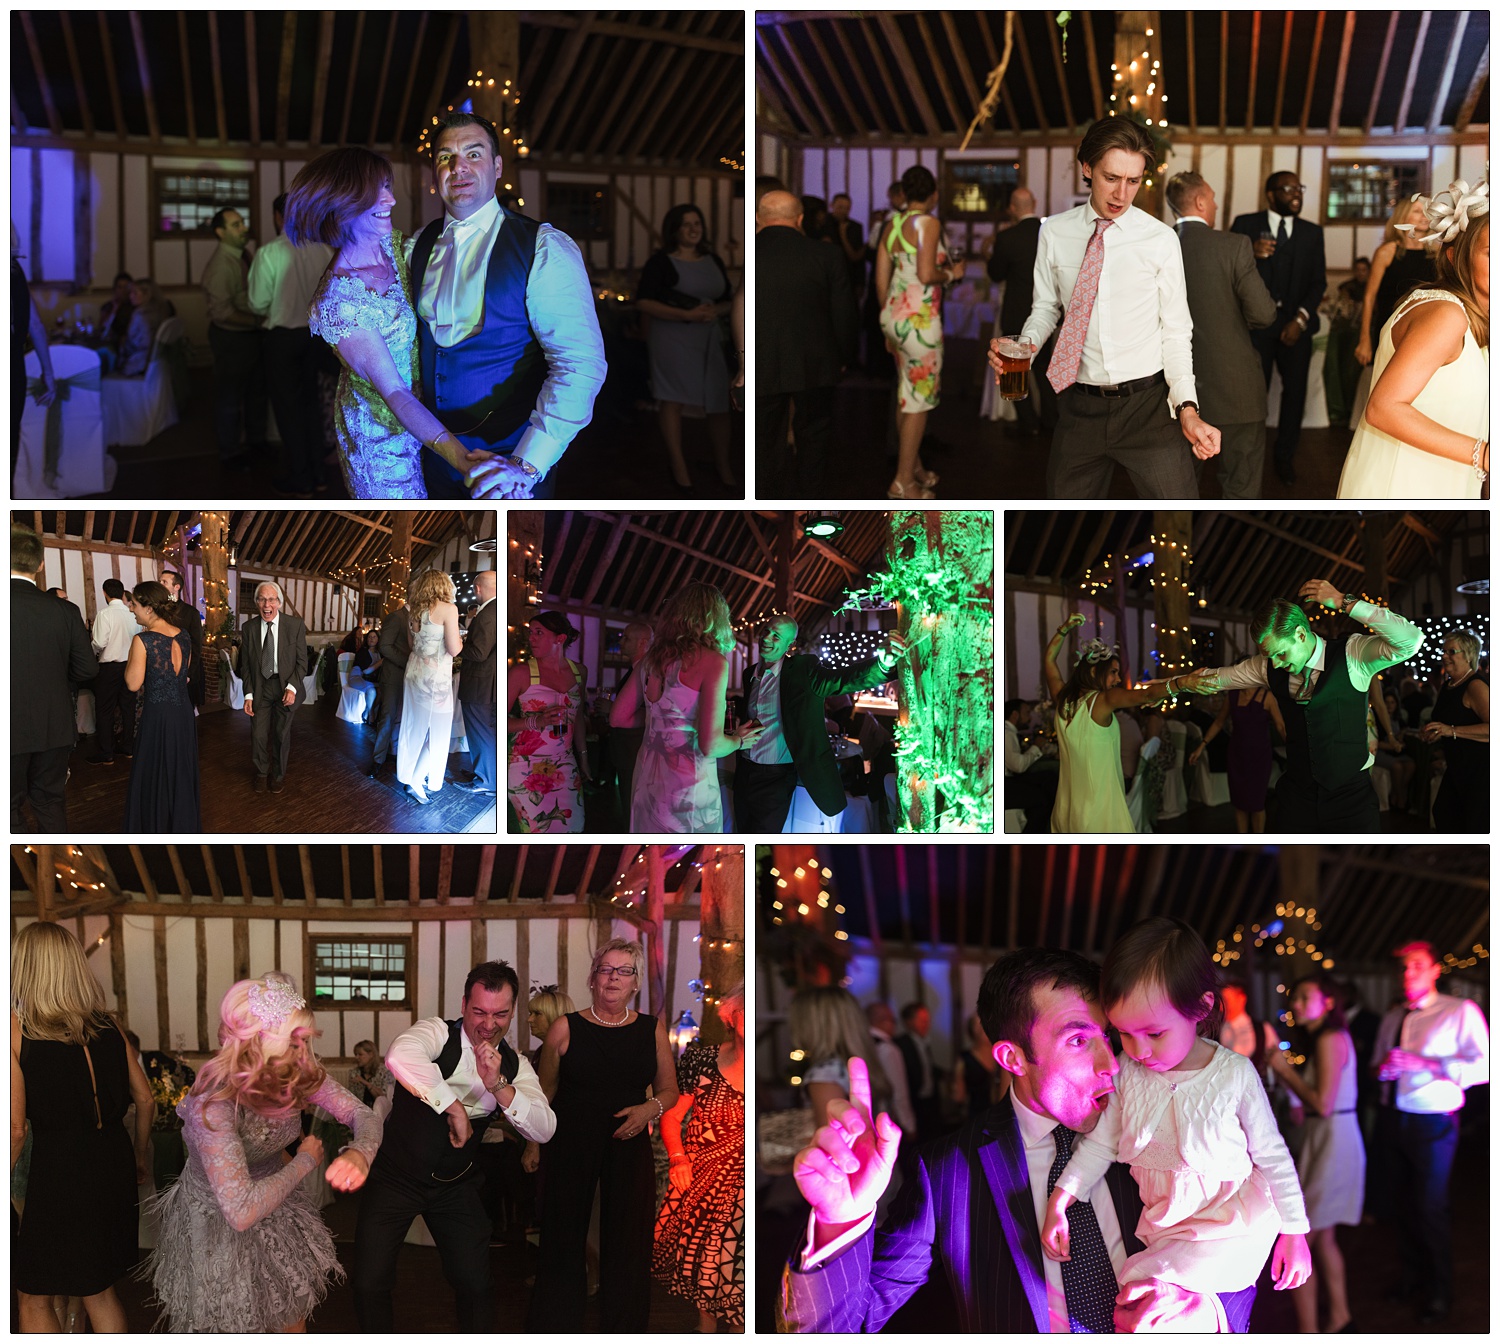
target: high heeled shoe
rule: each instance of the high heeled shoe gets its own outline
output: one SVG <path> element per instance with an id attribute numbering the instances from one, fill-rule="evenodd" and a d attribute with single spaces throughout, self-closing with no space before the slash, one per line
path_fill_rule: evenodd
<path id="1" fill-rule="evenodd" d="M 929 500 L 937 498 L 932 490 L 920 483 L 914 483 L 910 488 L 903 488 L 899 482 L 893 481 L 887 492 L 887 498 L 896 499 L 914 499 Z"/>
<path id="2" fill-rule="evenodd" d="M 938 473 L 919 467 L 913 474 L 916 482 L 921 485 L 930 488 L 936 487 L 941 479 Z"/>
<path id="3" fill-rule="evenodd" d="M 431 801 L 425 793 L 409 785 L 404 787 L 408 796 L 419 805 L 424 806 L 428 805 Z"/>

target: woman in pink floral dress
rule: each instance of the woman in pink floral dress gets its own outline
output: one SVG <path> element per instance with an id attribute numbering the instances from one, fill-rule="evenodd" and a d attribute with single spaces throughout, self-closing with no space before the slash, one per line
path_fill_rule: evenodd
<path id="1" fill-rule="evenodd" d="M 919 452 L 928 412 L 936 407 L 944 352 L 941 316 L 942 287 L 963 278 L 964 261 L 949 263 L 940 221 L 930 213 L 937 206 L 938 188 L 931 171 L 917 164 L 905 171 L 901 180 L 908 207 L 893 217 L 876 260 L 875 288 L 883 300 L 879 323 L 898 366 L 898 420 L 899 454 L 897 472 L 887 497 L 931 499 L 938 477 L 922 467 Z"/>
<path id="2" fill-rule="evenodd" d="M 584 688 L 582 667 L 566 657 L 566 648 L 579 634 L 563 614 L 550 610 L 534 617 L 527 628 L 530 657 L 510 670 L 508 688 L 508 723 L 509 745 L 508 789 L 512 815 L 511 830 L 522 833 L 580 832 L 585 828 L 580 779 L 581 761 L 574 748 L 585 743 L 583 716 Z"/>

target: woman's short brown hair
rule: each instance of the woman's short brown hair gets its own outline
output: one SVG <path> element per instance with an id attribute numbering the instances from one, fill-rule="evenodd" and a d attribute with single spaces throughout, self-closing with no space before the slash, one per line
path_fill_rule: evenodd
<path id="1" fill-rule="evenodd" d="M 393 183 L 392 164 L 384 156 L 362 147 L 353 146 L 333 150 L 308 163 L 296 176 L 287 195 L 284 223 L 285 237 L 296 247 L 313 241 L 342 249 L 351 239 L 351 219 L 373 206 L 382 186 L 390 187 Z"/>
<path id="2" fill-rule="evenodd" d="M 1091 169 L 1109 150 L 1118 149 L 1143 155 L 1147 169 L 1154 167 L 1156 150 L 1149 133 L 1141 126 L 1127 118 L 1116 116 L 1097 120 L 1083 136 L 1076 154 L 1077 162 Z"/>

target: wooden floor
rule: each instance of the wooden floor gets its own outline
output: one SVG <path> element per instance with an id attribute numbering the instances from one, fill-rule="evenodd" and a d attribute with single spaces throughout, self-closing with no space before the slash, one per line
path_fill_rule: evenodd
<path id="1" fill-rule="evenodd" d="M 671 479 L 654 409 L 644 403 L 618 406 L 600 399 L 592 423 L 579 434 L 553 474 L 556 498 L 639 499 L 718 499 L 743 497 L 743 464 L 732 488 L 719 484 L 704 421 L 700 418 L 683 421 L 684 453 L 696 488 L 691 492 L 679 491 Z M 221 467 L 214 444 L 212 424 L 211 370 L 195 370 L 197 389 L 180 422 L 144 447 L 112 449 L 120 470 L 109 498 L 223 502 L 275 497 L 274 481 L 279 474 L 274 452 L 245 471 L 230 472 Z M 731 463 L 744 464 L 744 416 L 732 415 Z M 328 467 L 329 489 L 316 497 L 335 501 L 347 498 L 336 461 Z"/>
<path id="2" fill-rule="evenodd" d="M 376 782 L 365 777 L 374 741 L 373 730 L 337 719 L 337 696 L 327 696 L 298 710 L 293 725 L 288 771 L 282 794 L 254 793 L 250 718 L 220 705 L 199 715 L 200 809 L 203 832 L 373 834 L 494 834 L 496 817 L 495 800 L 453 788 L 454 771 L 468 775 L 469 756 L 457 752 L 448 759 L 448 784 L 424 807 L 407 797 L 390 772 Z M 114 765 L 89 764 L 95 741 L 90 736 L 73 753 L 67 797 L 69 827 L 85 832 L 120 832 L 123 828 L 130 759 L 118 756 Z"/>
<path id="3" fill-rule="evenodd" d="M 975 379 L 985 348 L 977 340 L 946 341 L 942 402 L 929 418 L 923 452 L 925 465 L 943 477 L 937 489 L 940 500 L 1010 500 L 1046 497 L 1045 475 L 1051 437 L 1025 437 L 1016 426 L 979 419 L 980 389 Z M 891 385 L 857 372 L 847 377 L 836 393 L 835 446 L 829 465 L 825 492 L 830 498 L 884 499 L 895 469 Z M 1296 458 L 1296 487 L 1287 487 L 1274 475 L 1270 447 L 1275 431 L 1269 430 L 1262 499 L 1333 499 L 1351 435 L 1347 428 L 1303 429 Z M 1216 465 L 1211 462 L 1204 467 L 1198 490 L 1203 499 L 1220 498 Z M 1125 470 L 1118 469 L 1110 498 L 1127 500 L 1139 497 Z M 761 471 L 760 498 L 780 498 L 782 493 Z"/>

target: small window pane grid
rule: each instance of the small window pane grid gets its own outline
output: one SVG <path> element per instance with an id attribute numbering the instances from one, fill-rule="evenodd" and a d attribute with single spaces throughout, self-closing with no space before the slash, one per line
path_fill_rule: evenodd
<path id="1" fill-rule="evenodd" d="M 257 611 L 255 603 L 255 589 L 262 580 L 240 578 L 238 582 L 238 593 L 237 612 L 242 613 Z"/>
<path id="2" fill-rule="evenodd" d="M 314 936 L 309 943 L 309 978 L 313 987 L 314 1006 L 319 1009 L 334 1009 L 371 1004 L 380 1004 L 391 1007 L 408 1006 L 407 966 L 410 953 L 409 940 L 402 938 L 368 939 L 335 939 Z"/>
<path id="3" fill-rule="evenodd" d="M 614 219 L 612 186 L 608 184 L 550 182 L 547 189 L 548 222 L 576 239 L 607 240 L 612 236 Z"/>
<path id="4" fill-rule="evenodd" d="M 1008 160 L 949 160 L 944 163 L 943 213 L 997 219 L 1009 205 L 1011 194 L 1020 182 L 1020 162 Z"/>
<path id="5" fill-rule="evenodd" d="M 1325 196 L 1325 218 L 1328 223 L 1386 223 L 1399 200 L 1425 190 L 1425 163 L 1409 161 L 1375 162 L 1349 162 L 1331 161 L 1328 165 L 1328 187 Z"/>
<path id="6" fill-rule="evenodd" d="M 380 594 L 366 593 L 363 600 L 363 614 L 366 619 L 378 619 L 380 615 Z"/>
<path id="7" fill-rule="evenodd" d="M 248 226 L 251 222 L 252 179 L 249 173 L 194 174 L 162 169 L 156 173 L 156 233 L 159 238 L 191 233 L 212 237 L 211 222 L 218 210 L 233 209 L 240 213 Z"/>

